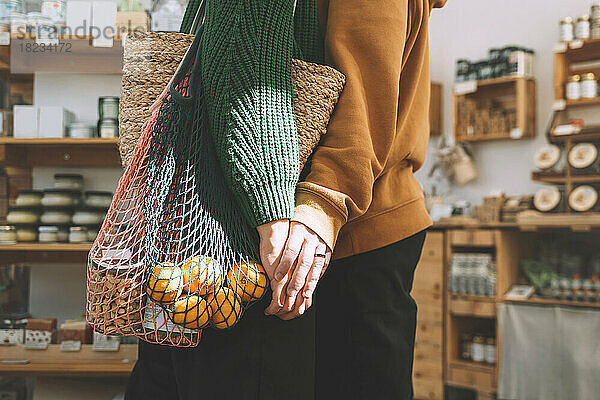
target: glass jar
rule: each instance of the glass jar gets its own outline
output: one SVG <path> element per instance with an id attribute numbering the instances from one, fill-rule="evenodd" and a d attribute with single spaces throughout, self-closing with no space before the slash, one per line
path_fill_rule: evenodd
<path id="1" fill-rule="evenodd" d="M 35 242 L 37 238 L 37 231 L 36 226 L 28 225 L 21 226 L 16 226 L 17 242 Z"/>
<path id="2" fill-rule="evenodd" d="M 560 21 L 560 27 L 559 40 L 562 42 L 569 42 L 573 40 L 574 38 L 574 26 L 573 19 L 570 17 L 565 17 L 564 19 Z"/>
<path id="3" fill-rule="evenodd" d="M 71 243 L 84 243 L 89 242 L 89 238 L 87 229 L 84 227 L 76 226 L 72 226 L 74 227 L 70 227 L 68 241 Z"/>
<path id="4" fill-rule="evenodd" d="M 581 98 L 596 98 L 598 95 L 598 83 L 596 79 L 595 74 L 591 73 L 588 73 L 582 76 L 581 83 Z"/>
<path id="5" fill-rule="evenodd" d="M 577 100 L 581 98 L 581 77 L 578 75 L 573 75 L 568 78 L 568 82 L 566 86 L 566 98 L 569 100 Z"/>
<path id="6" fill-rule="evenodd" d="M 80 191 L 64 189 L 48 189 L 44 191 L 44 195 L 41 201 L 43 206 L 48 207 L 72 207 L 77 205 L 81 196 L 81 192 Z"/>
<path id="7" fill-rule="evenodd" d="M 99 120 L 112 119 L 117 120 L 119 112 L 119 97 L 109 96 L 104 97 L 99 97 Z"/>
<path id="8" fill-rule="evenodd" d="M 590 38 L 590 19 L 589 15 L 583 15 L 577 19 L 574 29 L 574 33 L 575 38 L 583 40 Z"/>
<path id="9" fill-rule="evenodd" d="M 16 231 L 14 226 L 7 225 L 3 225 L 1 226 L 0 227 L 0 243 L 7 244 L 12 244 L 16 243 L 17 239 L 17 236 Z"/>
<path id="10" fill-rule="evenodd" d="M 19 207 L 41 207 L 41 200 L 43 195 L 42 191 L 27 190 L 25 191 L 18 191 L 17 197 L 15 201 L 15 205 Z"/>
<path id="11" fill-rule="evenodd" d="M 72 220 L 73 224 L 78 225 L 98 225 L 102 224 L 105 216 L 104 212 L 92 209 L 78 209 L 73 216 Z"/>
<path id="12" fill-rule="evenodd" d="M 496 339 L 491 337 L 486 339 L 485 343 L 484 356 L 485 362 L 491 364 L 495 364 L 496 362 Z"/>
<path id="13" fill-rule="evenodd" d="M 69 137 L 74 138 L 90 138 L 94 137 L 94 127 L 84 123 L 73 123 L 68 126 L 67 132 Z"/>
<path id="14" fill-rule="evenodd" d="M 56 24 L 64 24 L 66 20 L 66 2 L 63 0 L 55 0 L 53 1 L 46 1 L 42 2 L 41 7 L 41 12 L 43 16 L 48 18 L 52 20 Z"/>
<path id="15" fill-rule="evenodd" d="M 40 214 L 39 209 L 33 208 L 20 208 L 14 207 L 9 209 L 6 219 L 9 224 L 38 224 L 40 219 Z"/>
<path id="16" fill-rule="evenodd" d="M 46 209 L 41 216 L 41 223 L 48 225 L 68 225 L 71 223 L 72 213 L 70 209 Z"/>
<path id="17" fill-rule="evenodd" d="M 569 205 L 571 209 L 577 212 L 584 212 L 591 211 L 595 209 L 598 202 L 598 194 L 597 190 L 593 187 L 588 185 L 581 185 L 574 189 L 569 196 Z"/>
<path id="18" fill-rule="evenodd" d="M 460 336 L 460 355 L 463 360 L 467 361 L 471 361 L 472 357 L 471 356 L 471 349 L 472 341 L 473 339 L 471 334 L 467 333 L 462 333 Z"/>
<path id="19" fill-rule="evenodd" d="M 108 209 L 111 205 L 113 194 L 107 191 L 87 191 L 83 194 L 85 199 L 84 202 L 86 207 L 99 208 Z"/>
<path id="20" fill-rule="evenodd" d="M 483 362 L 485 359 L 485 341 L 484 337 L 480 336 L 474 336 L 471 347 L 471 353 L 472 361 L 477 362 Z"/>
<path id="21" fill-rule="evenodd" d="M 104 119 L 99 122 L 98 127 L 99 136 L 102 138 L 118 138 L 118 121 L 115 119 Z"/>
<path id="22" fill-rule="evenodd" d="M 83 176 L 79 174 L 54 174 L 54 188 L 58 189 L 81 190 L 83 187 Z"/>
<path id="23" fill-rule="evenodd" d="M 59 228 L 56 226 L 40 226 L 38 229 L 38 241 L 41 243 L 55 243 L 59 242 L 59 234 L 58 236 Z"/>

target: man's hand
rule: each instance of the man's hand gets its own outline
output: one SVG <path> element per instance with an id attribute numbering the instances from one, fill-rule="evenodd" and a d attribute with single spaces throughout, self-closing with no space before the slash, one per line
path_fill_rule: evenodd
<path id="1" fill-rule="evenodd" d="M 270 280 L 273 297 L 273 303 L 278 303 L 284 291 L 287 280 L 279 280 L 274 279 L 275 270 L 281 258 L 289 234 L 290 224 L 289 220 L 279 220 L 273 222 L 261 225 L 257 227 L 260 238 L 260 253 L 262 264 Z"/>
<path id="2" fill-rule="evenodd" d="M 303 314 L 312 305 L 312 297 L 318 281 L 324 272 L 331 258 L 331 251 L 318 235 L 301 223 L 291 221 L 288 238 L 274 273 L 275 284 L 271 287 L 277 287 L 278 295 L 274 290 L 272 303 L 266 308 L 265 314 L 276 314 L 283 319 L 291 319 Z"/>

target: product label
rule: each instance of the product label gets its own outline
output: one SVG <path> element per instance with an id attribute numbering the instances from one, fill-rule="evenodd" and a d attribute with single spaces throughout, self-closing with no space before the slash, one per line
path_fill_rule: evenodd
<path id="1" fill-rule="evenodd" d="M 63 341 L 61 344 L 60 349 L 61 351 L 70 352 L 76 352 L 81 350 L 81 341 Z"/>
<path id="2" fill-rule="evenodd" d="M 49 343 L 47 342 L 30 341 L 26 341 L 26 342 L 24 346 L 25 349 L 29 349 L 46 350 L 48 347 Z"/>
<path id="3" fill-rule="evenodd" d="M 553 104 L 552 109 L 555 111 L 560 111 L 565 110 L 566 106 L 566 101 L 564 100 L 556 100 Z"/>
<path id="4" fill-rule="evenodd" d="M 0 45 L 6 46 L 10 45 L 10 33 L 8 32 L 0 32 Z"/>
<path id="5" fill-rule="evenodd" d="M 573 40 L 570 44 L 569 48 L 570 47 L 572 49 L 577 49 L 582 48 L 584 44 L 583 40 Z"/>
<path id="6" fill-rule="evenodd" d="M 454 93 L 458 95 L 463 95 L 477 92 L 477 81 L 465 81 L 467 82 L 462 82 L 454 84 Z"/>
<path id="7" fill-rule="evenodd" d="M 522 129 L 518 128 L 515 128 L 510 131 L 510 135 L 511 139 L 519 139 L 523 137 L 523 133 Z"/>
<path id="8" fill-rule="evenodd" d="M 120 341 L 119 337 L 113 337 L 104 335 L 94 331 L 94 336 L 93 351 L 119 351 Z"/>
<path id="9" fill-rule="evenodd" d="M 168 317 L 165 311 L 160 306 L 149 300 L 147 300 L 147 307 L 145 308 L 144 319 L 144 327 L 147 329 L 160 332 L 176 332 L 182 334 L 192 334 L 194 331 L 182 327 L 173 323 Z"/>

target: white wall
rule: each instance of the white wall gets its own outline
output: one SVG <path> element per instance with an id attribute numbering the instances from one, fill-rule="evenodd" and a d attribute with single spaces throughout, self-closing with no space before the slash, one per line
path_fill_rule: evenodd
<path id="1" fill-rule="evenodd" d="M 465 199 L 474 204 L 479 204 L 482 197 L 491 191 L 499 189 L 510 195 L 531 194 L 540 186 L 530 180 L 530 172 L 534 169 L 533 156 L 535 149 L 545 142 L 545 131 L 552 115 L 553 91 L 553 48 L 558 39 L 558 24 L 560 19 L 568 15 L 575 17 L 589 13 L 591 0 L 550 1 L 546 0 L 506 0 L 502 1 L 480 0 L 449 0 L 443 9 L 433 11 L 430 22 L 431 80 L 442 82 L 444 86 L 443 108 L 444 130 L 447 135 L 452 135 L 452 118 L 453 114 L 452 93 L 456 59 L 461 58 L 476 60 L 485 58 L 489 48 L 515 44 L 533 49 L 536 53 L 537 109 L 537 134 L 536 138 L 510 141 L 478 143 L 474 145 L 475 161 L 479 174 L 478 179 L 464 187 L 454 188 L 448 197 L 450 201 Z M 433 160 L 431 150 L 426 165 L 417 175 L 423 184 L 427 183 L 426 176 Z M 430 149 L 434 148 L 437 138 L 433 138 Z"/>

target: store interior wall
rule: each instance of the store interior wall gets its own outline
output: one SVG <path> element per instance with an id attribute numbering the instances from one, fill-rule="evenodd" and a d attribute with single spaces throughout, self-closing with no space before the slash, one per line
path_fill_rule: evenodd
<path id="1" fill-rule="evenodd" d="M 511 45 L 520 45 L 534 50 L 536 58 L 535 77 L 537 84 L 537 134 L 535 138 L 477 143 L 473 145 L 475 164 L 479 174 L 475 181 L 463 187 L 453 187 L 447 194 L 447 201 L 467 200 L 472 204 L 480 204 L 483 196 L 495 191 L 503 191 L 508 195 L 519 195 L 532 194 L 540 185 L 531 181 L 530 172 L 534 169 L 533 156 L 536 149 L 546 141 L 545 134 L 552 115 L 553 93 L 553 48 L 558 41 L 559 21 L 566 16 L 576 17 L 589 13 L 591 0 L 548 1 L 544 0 L 506 0 L 502 1 L 480 0 L 449 0 L 442 10 L 433 10 L 430 21 L 430 59 L 432 80 L 443 84 L 443 127 L 445 135 L 452 136 L 453 116 L 453 101 L 452 92 L 456 59 L 465 58 L 474 61 L 486 58 L 489 48 Z M 433 182 L 427 177 L 434 160 L 433 153 L 440 138 L 432 138 L 426 163 L 417 176 L 427 191 Z"/>

